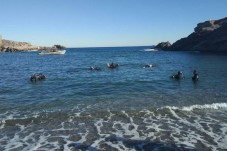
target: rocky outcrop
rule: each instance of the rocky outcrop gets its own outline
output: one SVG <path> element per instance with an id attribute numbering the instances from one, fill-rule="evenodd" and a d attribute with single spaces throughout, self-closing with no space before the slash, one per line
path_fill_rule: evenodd
<path id="1" fill-rule="evenodd" d="M 227 18 L 222 18 L 224 19 L 216 20 L 211 20 L 200 23 L 195 27 L 194 32 L 187 37 L 179 40 L 174 43 L 173 43 L 171 47 L 167 48 L 168 50 L 197 51 L 202 51 L 221 52 L 227 52 Z"/>
<path id="2" fill-rule="evenodd" d="M 1 48 L 0 46 L 0 52 L 15 52 L 20 50 L 10 47 L 6 47 L 2 46 Z"/>
<path id="3" fill-rule="evenodd" d="M 166 50 L 168 50 L 171 46 L 170 42 L 168 41 L 166 42 L 162 42 L 155 46 L 155 49 Z"/>
<path id="4" fill-rule="evenodd" d="M 30 43 L 26 42 L 20 42 L 9 40 L 4 40 L 3 38 L 2 43 L 2 45 L 6 47 L 24 47 L 22 46 L 26 47 L 24 46 L 28 47 L 32 46 Z"/>
<path id="5" fill-rule="evenodd" d="M 0 52 L 18 52 L 22 51 L 37 50 L 45 50 L 54 51 L 56 50 L 65 48 L 64 46 L 58 45 L 54 45 L 53 47 L 37 46 L 31 45 L 30 43 L 24 42 L 20 42 L 9 40 L 3 40 L 5 39 L 1 40 Z"/>

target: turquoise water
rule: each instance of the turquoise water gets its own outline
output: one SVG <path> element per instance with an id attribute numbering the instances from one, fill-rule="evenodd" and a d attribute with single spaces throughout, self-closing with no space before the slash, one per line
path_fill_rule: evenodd
<path id="1" fill-rule="evenodd" d="M 180 150 L 227 150 L 227 122 L 226 118 L 227 112 L 227 54 L 214 54 L 194 52 L 174 52 L 162 51 L 156 52 L 144 51 L 145 47 L 118 47 L 116 48 L 85 48 L 67 49 L 65 56 L 39 56 L 37 52 L 5 53 L 0 53 L 0 120 L 0 150 L 71 150 L 75 149 L 88 150 L 165 150 Z M 30 76 L 34 73 L 43 73 L 48 77 L 44 80 L 34 83 L 30 82 Z M 173 80 L 169 77 L 179 70 L 183 71 L 185 79 L 180 81 Z M 200 80 L 194 83 L 191 79 L 194 68 L 198 70 Z M 108 69 L 105 64 L 112 62 L 119 63 L 118 69 Z M 102 71 L 90 71 L 88 67 L 98 65 Z M 154 68 L 142 68 L 147 64 L 155 64 Z"/>

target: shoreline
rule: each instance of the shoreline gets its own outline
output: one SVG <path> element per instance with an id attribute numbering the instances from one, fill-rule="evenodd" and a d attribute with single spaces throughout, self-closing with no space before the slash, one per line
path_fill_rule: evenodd
<path id="1" fill-rule="evenodd" d="M 55 45 L 51 47 L 45 46 L 35 46 L 27 42 L 22 42 L 14 41 L 10 40 L 0 39 L 0 52 L 13 52 L 30 51 L 35 50 L 40 51 L 44 50 L 53 51 L 63 48 L 66 48 L 63 46 L 59 45 Z"/>
<path id="2" fill-rule="evenodd" d="M 0 48 L 0 52 L 15 52 L 30 51 L 35 50 L 39 51 L 44 50 L 53 51 L 58 49 L 54 47 L 37 46 L 22 47 L 15 47 L 5 46 L 1 46 Z"/>

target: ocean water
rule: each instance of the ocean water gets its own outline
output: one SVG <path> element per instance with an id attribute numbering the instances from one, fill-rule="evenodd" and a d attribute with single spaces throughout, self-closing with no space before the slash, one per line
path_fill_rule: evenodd
<path id="1" fill-rule="evenodd" d="M 148 47 L 119 47 L 115 48 L 83 48 L 67 49 L 65 56 L 39 56 L 37 52 L 4 53 L 0 53 L 0 150 L 20 151 L 69 150 L 87 150 L 91 151 L 100 150 L 133 150 L 137 151 L 148 150 L 160 151 L 165 150 L 178 150 L 203 151 L 212 150 L 223 151 L 227 149 L 227 55 L 193 52 L 146 51 Z M 34 73 L 42 73 L 47 76 L 46 80 L 31 83 L 30 76 Z M 185 79 L 179 81 L 171 79 L 170 76 L 179 70 L 183 71 Z M 194 68 L 198 70 L 200 80 L 194 83 L 191 79 Z M 107 69 L 106 64 L 110 62 L 118 63 L 119 67 L 115 69 Z M 88 67 L 98 65 L 102 71 L 90 71 Z M 154 68 L 142 68 L 147 64 L 155 64 Z"/>

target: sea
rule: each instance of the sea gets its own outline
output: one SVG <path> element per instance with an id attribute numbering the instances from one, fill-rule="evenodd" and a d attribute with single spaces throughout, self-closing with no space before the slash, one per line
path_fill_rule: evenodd
<path id="1" fill-rule="evenodd" d="M 0 151 L 7 151 L 107 151 L 116 151 L 120 150 L 131 151 L 227 151 L 227 54 L 218 54 L 197 52 L 173 51 L 149 51 L 148 46 L 143 47 L 71 48 L 67 49 L 66 55 L 39 55 L 35 52 L 0 53 Z M 43 81 L 30 82 L 30 78 L 33 73 L 42 73 L 47 77 Z M 185 78 L 181 80 L 176 80 L 169 77 L 181 70 Z M 197 70 L 199 77 L 199 81 L 192 81 L 193 70 Z M 107 63 L 119 63 L 118 68 L 112 69 L 107 68 Z M 100 71 L 89 70 L 90 66 L 100 66 Z M 154 64 L 152 68 L 143 68 L 147 64 Z"/>

